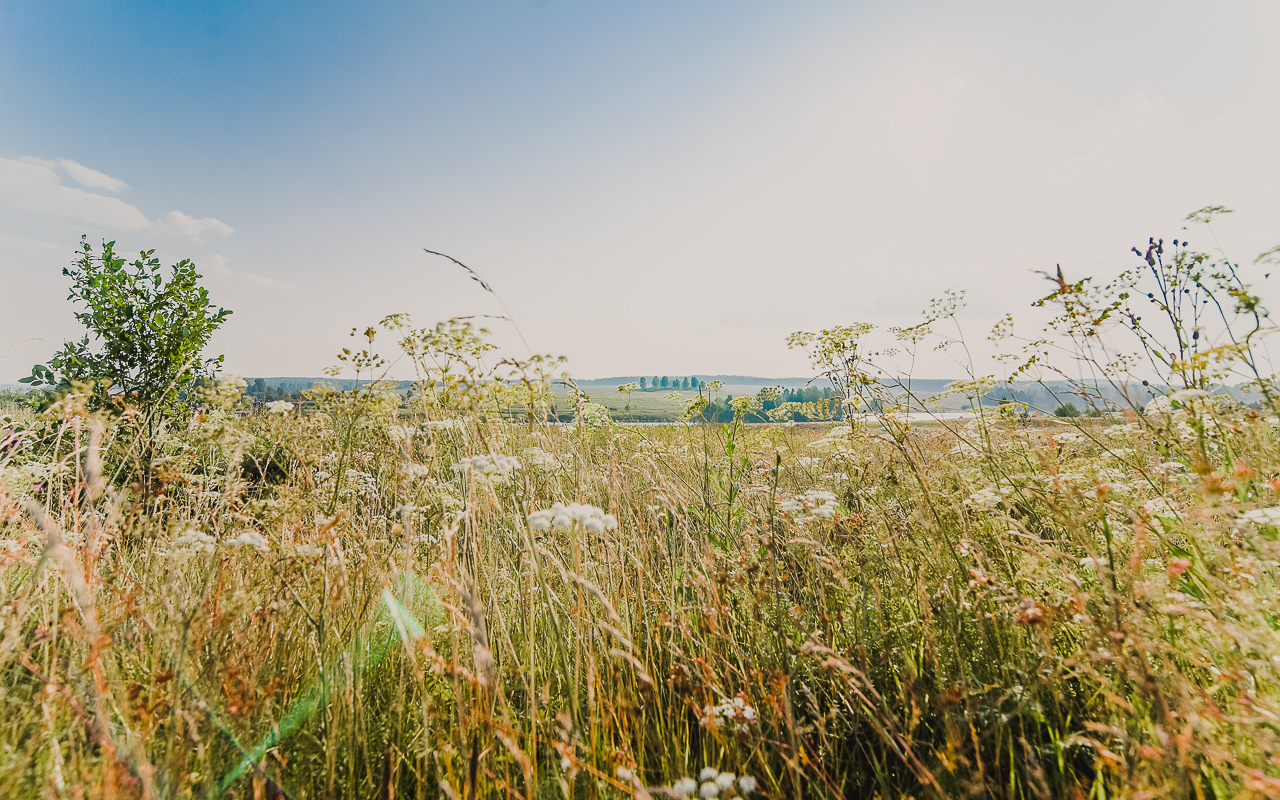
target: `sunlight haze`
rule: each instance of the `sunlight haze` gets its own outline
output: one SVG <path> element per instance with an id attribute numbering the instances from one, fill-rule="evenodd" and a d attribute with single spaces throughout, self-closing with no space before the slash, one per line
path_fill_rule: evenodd
<path id="1" fill-rule="evenodd" d="M 1272 2 L 891 3 L 621 2 L 163 4 L 0 2 L 0 249 L 6 311 L 0 317 L 0 382 L 14 382 L 78 331 L 62 274 L 82 233 L 129 253 L 153 247 L 167 264 L 187 256 L 198 263 L 214 301 L 235 311 L 211 345 L 236 375 L 320 375 L 355 328 L 403 311 L 423 325 L 453 316 L 503 312 L 461 269 L 422 248 L 445 252 L 476 270 L 501 295 L 534 351 L 567 356 L 574 375 L 681 374 L 808 375 L 805 358 L 785 347 L 787 333 L 858 321 L 904 326 L 945 289 L 967 289 L 966 336 L 978 344 L 1005 311 L 1034 331 L 1030 302 L 1048 290 L 1037 269 L 1106 276 L 1134 263 L 1129 248 L 1161 235 L 1213 249 L 1202 229 L 1181 230 L 1188 212 L 1219 203 L 1236 211 L 1216 224 L 1217 241 L 1253 280 L 1257 254 L 1280 243 L 1280 163 L 1274 152 L 1280 121 L 1280 6 Z M 937 355 L 917 366 L 924 376 L 956 377 L 957 365 Z M 497 343 L 522 355 L 519 339 L 502 322 L 490 320 Z"/>

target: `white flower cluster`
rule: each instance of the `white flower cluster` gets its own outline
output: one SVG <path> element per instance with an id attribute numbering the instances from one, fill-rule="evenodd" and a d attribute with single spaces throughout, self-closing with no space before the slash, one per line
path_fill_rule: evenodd
<path id="1" fill-rule="evenodd" d="M 701 798 L 715 798 L 726 792 L 730 792 L 736 787 L 743 796 L 756 791 L 757 783 L 755 778 L 745 775 L 739 777 L 729 772 L 721 772 L 713 767 L 707 767 L 700 772 L 698 780 L 691 778 L 682 778 L 674 783 L 671 790 L 675 795 L 688 796 L 696 792 Z"/>
<path id="2" fill-rule="evenodd" d="M 267 403 L 265 407 L 268 413 L 277 414 L 281 414 L 289 412 L 293 410 L 294 404 L 288 401 L 282 400 L 275 400 Z"/>
<path id="3" fill-rule="evenodd" d="M 544 531 L 551 528 L 568 529 L 577 521 L 586 530 L 593 533 L 599 533 L 617 528 L 618 523 L 613 515 L 605 513 L 601 508 L 587 504 L 571 503 L 567 506 L 558 502 L 548 509 L 536 511 L 528 515 L 527 519 L 531 529 L 535 531 Z"/>
<path id="4" fill-rule="evenodd" d="M 1280 525 L 1280 507 L 1272 507 L 1268 508 L 1256 509 L 1243 512 L 1242 517 L 1247 520 L 1259 526 L 1275 526 Z"/>
<path id="5" fill-rule="evenodd" d="M 726 699 L 714 706 L 709 705 L 704 708 L 700 718 L 700 723 L 705 727 L 719 728 L 729 724 L 735 732 L 745 732 L 757 716 L 756 710 L 746 703 L 745 699 L 740 693 L 736 698 Z"/>
<path id="6" fill-rule="evenodd" d="M 214 552 L 217 542 L 213 536 L 194 529 L 188 529 L 172 541 L 175 554 L 210 553 Z M 238 547 L 252 547 L 262 550 L 268 549 L 269 542 L 262 534 L 256 531 L 245 531 L 234 537 L 222 541 L 223 546 Z"/>
<path id="7" fill-rule="evenodd" d="M 173 541 L 174 547 L 196 552 L 213 553 L 215 546 L 215 539 L 209 535 L 193 529 L 189 529 Z"/>
<path id="8" fill-rule="evenodd" d="M 1110 437 L 1122 438 L 1141 433 L 1143 428 L 1135 423 L 1125 423 L 1123 424 L 1112 425 L 1103 429 L 1103 433 Z"/>
<path id="9" fill-rule="evenodd" d="M 1191 401 L 1209 397 L 1208 392 L 1196 389 L 1184 389 L 1162 397 L 1157 397 L 1145 406 L 1143 414 L 1149 416 L 1157 414 L 1162 415 L 1168 415 L 1175 411 L 1175 403 L 1179 408 L 1184 408 L 1190 405 Z"/>
<path id="10" fill-rule="evenodd" d="M 1146 512 L 1155 517 L 1177 517 L 1177 512 L 1173 505 L 1166 499 L 1162 497 L 1156 497 L 1144 503 L 1143 508 Z"/>
<path id="11" fill-rule="evenodd" d="M 531 447 L 523 450 L 523 455 L 526 463 L 536 468 L 543 469 L 552 469 L 560 464 L 554 454 L 537 447 Z"/>
<path id="12" fill-rule="evenodd" d="M 391 425 L 386 428 L 387 437 L 393 442 L 399 444 L 411 443 L 414 431 L 411 427 L 398 425 Z"/>
<path id="13" fill-rule="evenodd" d="M 982 489 L 973 493 L 963 501 L 963 505 L 968 508 L 975 510 L 986 511 L 992 511 L 999 507 L 1003 499 L 1000 493 L 995 490 L 989 489 Z"/>
<path id="14" fill-rule="evenodd" d="M 807 515 L 811 515 L 825 519 L 830 519 L 835 516 L 837 509 L 835 493 L 823 490 L 810 490 L 801 495 L 785 501 L 779 505 L 779 509 L 782 513 L 800 520 Z"/>
<path id="15" fill-rule="evenodd" d="M 1065 431 L 1052 434 L 1052 438 L 1060 445 L 1073 444 L 1083 444 L 1089 441 L 1087 437 L 1080 433 L 1073 431 Z"/>
<path id="16" fill-rule="evenodd" d="M 469 469 L 474 472 L 487 475 L 500 474 L 506 474 L 521 467 L 519 460 L 512 456 L 498 455 L 479 455 L 461 459 L 459 463 L 452 466 L 455 471 L 464 472 Z"/>
<path id="17" fill-rule="evenodd" d="M 269 545 L 268 540 L 260 533 L 256 531 L 246 531 L 236 536 L 223 542 L 224 545 L 238 547 L 252 547 L 262 550 L 266 550 Z"/>

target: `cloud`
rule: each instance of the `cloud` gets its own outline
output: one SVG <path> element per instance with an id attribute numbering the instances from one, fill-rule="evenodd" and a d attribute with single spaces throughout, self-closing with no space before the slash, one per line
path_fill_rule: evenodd
<path id="1" fill-rule="evenodd" d="M 57 163 L 69 177 L 84 186 L 91 188 L 100 188 L 115 192 L 119 192 L 129 188 L 127 184 L 123 181 L 87 167 L 68 159 L 58 159 Z"/>
<path id="2" fill-rule="evenodd" d="M 153 221 L 138 208 L 118 198 L 90 192 L 63 184 L 59 170 L 83 186 L 119 191 L 129 188 L 125 182 L 67 159 L 45 160 L 27 157 L 16 160 L 0 158 L 0 202 L 40 215 L 83 221 L 109 230 L 131 232 L 149 229 L 184 237 L 200 242 L 205 233 L 214 233 L 225 236 L 235 233 L 232 227 L 212 217 L 195 218 L 179 211 L 170 211 L 161 220 Z"/>
<path id="3" fill-rule="evenodd" d="M 246 281 L 265 288 L 292 288 L 289 284 L 251 273 L 235 271 L 227 266 L 228 259 L 221 255 L 216 254 L 196 260 L 197 269 L 201 270 L 206 274 L 227 278 Z"/>
<path id="4" fill-rule="evenodd" d="M 69 219 L 78 219 L 113 230 L 136 231 L 150 227 L 153 223 L 137 208 L 117 198 L 100 195 L 64 185 L 50 162 L 0 159 L 0 200 L 18 208 L 38 214 Z"/>
<path id="5" fill-rule="evenodd" d="M 197 219 L 178 211 L 171 211 L 155 225 L 162 230 L 184 236 L 199 242 L 203 242 L 202 235 L 207 232 L 216 233 L 223 236 L 231 235 L 235 231 L 232 227 L 212 217 Z"/>

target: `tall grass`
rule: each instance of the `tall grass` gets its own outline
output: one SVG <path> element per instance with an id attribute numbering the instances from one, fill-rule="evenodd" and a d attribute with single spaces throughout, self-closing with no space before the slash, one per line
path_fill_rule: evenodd
<path id="1" fill-rule="evenodd" d="M 234 383 L 209 393 L 204 410 L 149 437 L 139 416 L 89 413 L 76 391 L 42 414 L 11 405 L 0 463 L 0 627 L 0 793 L 21 798 L 678 797 L 704 769 L 754 778 L 754 794 L 770 797 L 1265 797 L 1280 794 L 1280 609 L 1276 606 L 1280 476 L 1277 418 L 1191 389 L 1156 409 L 1033 424 L 1008 406 L 968 422 L 910 426 L 882 395 L 868 416 L 826 426 L 624 426 L 580 398 L 578 425 L 546 423 L 547 359 L 507 363 L 515 378 L 494 383 L 482 339 L 462 322 L 417 332 L 400 316 L 386 321 L 423 377 L 409 413 L 376 381 L 354 391 L 315 390 L 316 411 L 237 415 Z M 871 384 L 848 379 L 859 331 L 803 339 L 848 399 Z M 753 785 L 708 777 L 696 791 L 740 796 Z M 361 375 L 378 368 L 371 328 L 368 348 L 346 357 Z M 519 402 L 528 414 L 518 423 L 495 412 Z"/>

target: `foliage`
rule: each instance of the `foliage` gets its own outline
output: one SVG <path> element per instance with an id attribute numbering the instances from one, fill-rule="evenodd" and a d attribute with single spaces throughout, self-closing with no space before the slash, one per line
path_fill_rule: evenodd
<path id="1" fill-rule="evenodd" d="M 65 393 L 75 381 L 94 385 L 91 407 L 101 407 L 114 400 L 149 411 L 167 414 L 190 402 L 196 385 L 215 376 L 223 357 L 205 358 L 201 355 L 210 338 L 232 312 L 214 308 L 190 259 L 173 264 L 167 277 L 162 274 L 160 261 L 153 256 L 154 250 L 141 252 L 138 259 L 129 263 L 114 253 L 115 242 L 105 242 L 99 255 L 82 236 L 78 261 L 62 273 L 73 281 L 68 299 L 84 308 L 75 317 L 87 329 L 81 340 L 68 342 L 45 364 L 36 364 L 24 384 L 53 387 L 56 392 Z"/>
<path id="2" fill-rule="evenodd" d="M 1053 410 L 1053 415 L 1062 418 L 1072 418 L 1080 416 L 1081 413 L 1074 403 L 1066 401 Z"/>

